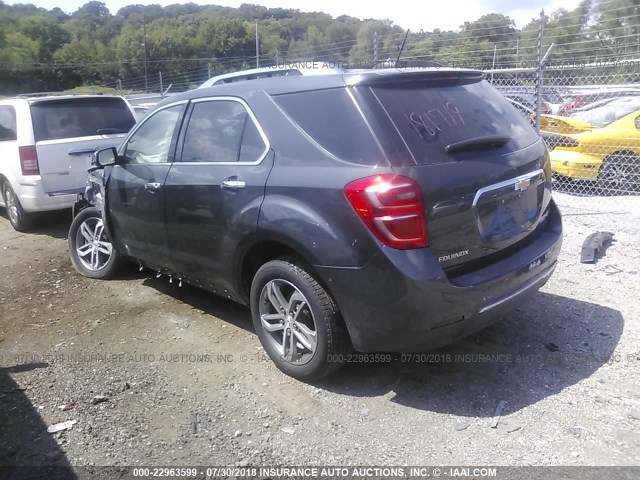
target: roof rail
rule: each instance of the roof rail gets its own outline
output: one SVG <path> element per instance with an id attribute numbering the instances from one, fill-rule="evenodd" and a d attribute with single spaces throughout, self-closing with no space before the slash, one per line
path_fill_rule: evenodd
<path id="1" fill-rule="evenodd" d="M 271 77 L 281 77 L 289 75 L 314 75 L 338 73 L 345 73 L 344 69 L 339 67 L 325 68 L 322 65 L 327 62 L 317 61 L 301 61 L 272 66 L 237 71 L 214 76 L 210 78 L 197 88 L 210 87 L 216 85 L 238 82 Z"/>
<path id="2" fill-rule="evenodd" d="M 68 95 L 104 95 L 104 92 L 70 92 L 58 91 L 56 92 L 35 92 L 19 94 L 16 96 L 19 98 L 27 98 L 47 96 Z"/>

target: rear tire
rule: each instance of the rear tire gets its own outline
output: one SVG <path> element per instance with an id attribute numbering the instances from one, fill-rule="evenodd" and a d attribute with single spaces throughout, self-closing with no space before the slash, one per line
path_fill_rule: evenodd
<path id="1" fill-rule="evenodd" d="M 332 373 L 341 367 L 347 354 L 352 350 L 347 331 L 342 321 L 338 307 L 330 295 L 310 273 L 311 269 L 295 257 L 284 257 L 266 263 L 257 271 L 252 282 L 250 302 L 254 326 L 261 343 L 268 355 L 279 369 L 287 375 L 303 381 L 313 381 Z"/>
<path id="2" fill-rule="evenodd" d="M 600 168 L 598 174 L 598 186 L 607 194 L 629 193 L 640 190 L 640 158 L 632 154 L 614 154 L 606 158 Z"/>
<path id="3" fill-rule="evenodd" d="M 6 211 L 11 224 L 16 231 L 25 232 L 34 226 L 34 214 L 27 213 L 23 208 L 18 197 L 8 182 L 5 182 L 2 190 Z"/>
<path id="4" fill-rule="evenodd" d="M 92 206 L 79 212 L 74 219 L 70 227 L 68 238 L 70 258 L 77 271 L 86 277 L 100 279 L 105 279 L 113 277 L 123 263 L 118 253 L 107 236 L 100 213 Z"/>

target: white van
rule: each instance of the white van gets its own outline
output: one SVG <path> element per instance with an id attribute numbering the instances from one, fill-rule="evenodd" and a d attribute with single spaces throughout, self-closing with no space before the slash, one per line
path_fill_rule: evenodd
<path id="1" fill-rule="evenodd" d="M 0 100 L 0 205 L 6 208 L 8 218 L 16 230 L 25 231 L 34 224 L 34 213 L 72 207 L 78 193 L 84 190 L 93 152 L 98 149 L 119 145 L 136 121 L 135 112 L 126 100 L 118 96 L 93 94 L 89 95 L 68 95 L 24 96 Z"/>

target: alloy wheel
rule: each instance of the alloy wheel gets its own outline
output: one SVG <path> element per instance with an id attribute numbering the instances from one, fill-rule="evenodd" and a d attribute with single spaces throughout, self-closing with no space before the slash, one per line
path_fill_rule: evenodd
<path id="1" fill-rule="evenodd" d="M 275 351 L 288 362 L 295 365 L 302 365 L 308 363 L 315 354 L 317 346 L 317 332 L 315 320 L 306 298 L 302 292 L 293 284 L 283 279 L 273 279 L 266 283 L 261 292 L 259 312 L 262 326 L 267 334 L 268 341 Z"/>
<path id="2" fill-rule="evenodd" d="M 14 195 L 12 190 L 8 187 L 5 191 L 5 202 L 6 208 L 11 220 L 14 224 L 19 222 L 19 213 L 18 209 L 17 200 Z"/>
<path id="3" fill-rule="evenodd" d="M 631 175 L 630 173 L 624 164 L 612 163 L 604 168 L 603 176 L 603 180 L 607 182 L 612 188 L 616 188 L 620 189 L 627 184 L 630 180 Z"/>
<path id="4" fill-rule="evenodd" d="M 89 217 L 81 224 L 76 233 L 76 250 L 78 258 L 84 267 L 92 271 L 96 271 L 100 270 L 106 266 L 111 258 L 113 253 L 113 246 L 107 238 L 102 219 L 95 217 Z"/>

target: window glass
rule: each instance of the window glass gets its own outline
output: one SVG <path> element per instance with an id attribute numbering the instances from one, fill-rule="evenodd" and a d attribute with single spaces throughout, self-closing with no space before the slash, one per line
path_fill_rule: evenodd
<path id="1" fill-rule="evenodd" d="M 265 152 L 266 146 L 253 120 L 249 117 L 246 123 L 241 148 L 239 160 L 241 162 L 257 162 Z"/>
<path id="2" fill-rule="evenodd" d="M 183 109 L 183 105 L 177 105 L 159 111 L 147 119 L 133 135 L 128 142 L 124 152 L 126 163 L 163 163 L 171 161 L 170 156 L 170 149 L 177 122 Z"/>
<path id="3" fill-rule="evenodd" d="M 89 136 L 128 133 L 135 123 L 135 118 L 125 101 L 117 97 L 91 98 L 82 97 L 78 98 L 38 101 L 30 105 L 34 128 L 35 141 L 40 141 Z"/>
<path id="4" fill-rule="evenodd" d="M 617 99 L 596 107 L 572 112 L 569 116 L 585 122 L 596 127 L 603 127 L 620 119 L 625 116 L 630 114 L 640 109 L 640 98 L 636 97 L 625 98 Z"/>
<path id="5" fill-rule="evenodd" d="M 11 141 L 17 139 L 16 122 L 16 113 L 14 108 L 10 106 L 0 106 L 0 141 Z"/>
<path id="6" fill-rule="evenodd" d="M 434 164 L 452 161 L 452 154 L 447 153 L 446 146 L 466 140 L 488 136 L 507 136 L 511 141 L 503 148 L 513 151 L 528 147 L 540 138 L 528 121 L 496 90 L 485 81 L 467 84 L 447 83 L 430 85 L 423 82 L 401 82 L 372 87 L 372 90 L 389 115 L 412 152 L 418 164 Z M 483 153 L 478 151 L 476 158 Z"/>
<path id="7" fill-rule="evenodd" d="M 254 123 L 243 105 L 239 102 L 227 100 L 214 100 L 216 101 L 199 102 L 194 105 L 186 131 L 182 155 L 182 162 L 236 162 L 240 160 L 244 162 L 256 162 L 264 152 L 265 145 Z"/>
<path id="8" fill-rule="evenodd" d="M 345 161 L 361 164 L 375 165 L 380 162 L 381 154 L 372 135 L 345 88 L 338 88 L 280 95 L 274 97 L 278 104 L 296 124 L 321 146 L 336 157 Z"/>

